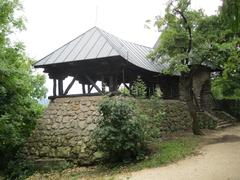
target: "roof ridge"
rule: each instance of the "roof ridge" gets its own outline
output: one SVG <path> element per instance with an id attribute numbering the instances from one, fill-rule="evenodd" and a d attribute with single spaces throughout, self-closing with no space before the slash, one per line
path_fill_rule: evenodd
<path id="1" fill-rule="evenodd" d="M 134 44 L 140 46 L 145 47 L 150 49 L 154 49 L 152 48 L 151 47 L 140 44 L 130 41 L 126 40 L 122 38 L 118 37 L 117 36 L 102 29 L 96 26 L 95 26 L 98 30 L 102 31 L 115 37 L 116 38 L 123 40 L 121 41 L 126 41 L 126 42 Z"/>
<path id="2" fill-rule="evenodd" d="M 134 53 L 128 48 L 127 44 L 131 45 L 134 49 L 139 48 L 145 48 L 151 50 L 152 48 L 144 46 L 139 45 L 135 43 L 130 42 L 122 39 L 114 35 L 103 30 L 99 28 L 97 28 L 102 35 L 103 35 L 110 45 L 114 47 L 114 48 L 119 54 L 121 56 L 128 61 L 133 64 L 137 66 L 142 67 L 134 63 L 130 57 L 131 56 L 133 56 L 140 60 L 139 64 L 140 63 L 145 65 L 149 63 L 147 61 L 145 62 L 138 54 Z M 119 43 L 121 46 L 122 47 L 118 47 L 116 43 Z M 125 51 L 126 53 L 126 54 L 124 53 Z M 138 47 L 133 47 L 136 46 Z M 151 61 L 150 63 L 152 63 Z M 115 41 L 117 42 L 114 42 Z"/>
<path id="3" fill-rule="evenodd" d="M 111 39 L 104 34 L 105 33 L 110 34 L 105 31 L 97 27 L 96 26 L 97 29 L 100 33 L 112 47 L 113 48 L 116 50 L 118 54 L 124 58 L 125 58 L 124 55 L 125 54 L 121 51 L 119 49 L 111 40 Z M 116 38 L 114 35 L 113 36 Z"/>

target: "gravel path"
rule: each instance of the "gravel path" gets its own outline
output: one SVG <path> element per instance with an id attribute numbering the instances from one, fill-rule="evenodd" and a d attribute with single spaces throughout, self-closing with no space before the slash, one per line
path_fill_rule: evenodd
<path id="1" fill-rule="evenodd" d="M 200 154 L 167 166 L 151 169 L 147 169 L 136 172 L 129 174 L 125 174 L 118 177 L 117 179 L 122 179 L 145 180 L 240 180 L 240 125 L 228 128 L 212 134 L 205 137 L 211 144 L 206 145 L 200 150 Z"/>

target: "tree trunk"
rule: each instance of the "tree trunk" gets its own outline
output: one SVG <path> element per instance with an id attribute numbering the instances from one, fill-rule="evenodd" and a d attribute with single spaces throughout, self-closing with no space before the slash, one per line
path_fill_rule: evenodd
<path id="1" fill-rule="evenodd" d="M 186 73 L 188 74 L 184 74 L 181 76 L 182 80 L 181 81 L 183 85 L 184 89 L 184 94 L 185 98 L 188 108 L 190 115 L 192 119 L 192 130 L 194 135 L 203 135 L 203 134 L 200 129 L 199 122 L 199 120 L 197 116 L 198 107 L 198 102 L 194 101 L 194 93 L 192 89 L 193 80 L 192 73 Z"/>

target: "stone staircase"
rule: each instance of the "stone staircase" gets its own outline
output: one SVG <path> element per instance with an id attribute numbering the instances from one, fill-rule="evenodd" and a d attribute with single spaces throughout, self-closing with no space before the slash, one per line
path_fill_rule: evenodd
<path id="1" fill-rule="evenodd" d="M 236 119 L 227 113 L 223 111 L 217 110 L 215 111 L 210 111 L 212 112 L 206 111 L 198 112 L 198 116 L 200 119 L 200 123 L 202 127 L 202 128 L 215 129 L 220 129 L 228 127 L 234 125 L 236 121 Z"/>
<path id="2" fill-rule="evenodd" d="M 220 129 L 228 127 L 234 125 L 236 121 L 236 119 L 232 116 L 224 111 L 219 110 L 215 110 L 211 113 L 216 117 L 217 117 L 218 121 L 217 120 L 217 125 L 216 129 Z"/>

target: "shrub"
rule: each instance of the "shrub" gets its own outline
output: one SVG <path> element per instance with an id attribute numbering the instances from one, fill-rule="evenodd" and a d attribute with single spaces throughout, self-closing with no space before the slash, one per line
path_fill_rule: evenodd
<path id="1" fill-rule="evenodd" d="M 99 120 L 98 126 L 95 130 L 93 134 L 93 138 L 97 147 L 97 150 L 104 153 L 106 159 L 116 161 L 123 161 L 130 160 L 139 159 L 143 158 L 146 151 L 147 143 L 147 137 L 142 124 L 145 120 L 145 115 L 138 115 L 134 109 L 134 103 L 131 101 L 121 97 L 115 98 L 105 98 L 100 104 L 99 110 L 101 115 L 102 115 Z"/>
<path id="2" fill-rule="evenodd" d="M 141 98 L 145 98 L 146 96 L 146 89 L 147 89 L 145 84 L 143 80 L 139 77 L 133 82 L 133 85 L 131 89 L 132 95 L 135 97 Z"/>
<path id="3" fill-rule="evenodd" d="M 120 94 L 124 96 L 130 96 L 130 92 L 127 88 L 123 87 L 122 86 L 119 90 Z"/>
<path id="4" fill-rule="evenodd" d="M 161 127 L 164 119 L 165 113 L 165 109 L 161 97 L 156 95 L 151 97 L 148 99 L 136 99 L 136 106 L 139 108 L 136 108 L 137 113 L 141 116 L 145 116 L 145 118 L 143 118 L 142 123 L 143 124 L 145 133 L 146 133 L 147 139 L 152 141 L 161 136 Z"/>

